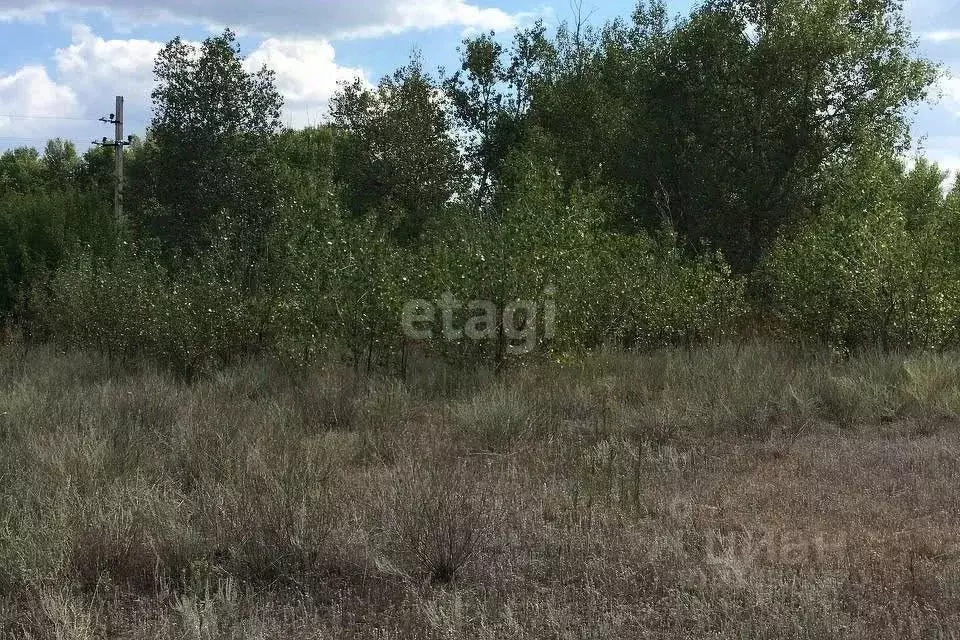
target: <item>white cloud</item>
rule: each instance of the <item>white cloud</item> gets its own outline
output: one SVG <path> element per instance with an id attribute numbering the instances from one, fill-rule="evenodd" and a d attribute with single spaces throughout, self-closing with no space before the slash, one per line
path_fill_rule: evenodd
<path id="1" fill-rule="evenodd" d="M 51 79 L 44 67 L 33 65 L 23 67 L 11 75 L 0 76 L 0 111 L 7 113 L 29 113 L 42 118 L 59 117 L 69 117 L 76 113 L 77 101 L 76 96 L 70 88 L 58 84 Z"/>
<path id="2" fill-rule="evenodd" d="M 459 0 L 422 0 L 418 2 L 389 1 L 380 3 L 388 13 L 390 19 L 379 25 L 373 24 L 353 29 L 355 34 L 373 36 L 415 29 L 426 29 L 449 26 L 460 26 L 470 29 L 492 29 L 500 31 L 512 29 L 517 25 L 517 17 L 495 8 L 484 8 Z"/>
<path id="3" fill-rule="evenodd" d="M 11 22 L 42 22 L 48 12 L 46 8 L 42 6 L 29 6 L 25 3 L 21 6 L 7 7 L 5 2 L 0 2 L 0 23 Z"/>
<path id="4" fill-rule="evenodd" d="M 107 40 L 95 35 L 87 25 L 77 25 L 72 30 L 72 43 L 56 51 L 54 58 L 58 74 L 62 81 L 73 87 L 78 94 L 90 100 L 102 100 L 103 96 L 125 95 L 140 99 L 149 94 L 152 83 L 153 62 L 162 44 L 154 41 L 133 39 L 121 39 Z"/>
<path id="5" fill-rule="evenodd" d="M 28 12 L 32 15 L 69 9 L 107 12 L 115 21 L 137 24 L 187 21 L 212 25 L 231 25 L 246 32 L 274 36 L 294 36 L 324 39 L 348 37 L 370 37 L 407 31 L 453 26 L 469 29 L 488 29 L 507 30 L 516 26 L 518 17 L 497 8 L 482 7 L 467 0 L 369 0 L 363 1 L 319 0 L 247 0 L 239 11 L 237 3 L 224 0 L 158 0 L 145 11 L 141 0 L 50 0 L 39 5 L 32 0 L 0 0 L 0 15 L 16 16 Z"/>
<path id="6" fill-rule="evenodd" d="M 284 39 L 271 38 L 264 41 L 246 59 L 247 68 L 253 70 L 265 65 L 276 72 L 277 87 L 285 99 L 285 121 L 289 126 L 300 127 L 317 123 L 326 115 L 328 102 L 336 90 L 338 82 L 352 80 L 358 77 L 366 81 L 366 74 L 361 68 L 340 67 L 335 60 L 335 50 L 330 42 L 322 40 Z"/>
<path id="7" fill-rule="evenodd" d="M 927 40 L 939 43 L 960 40 L 960 30 L 941 30 L 926 33 L 922 36 L 924 40 Z"/>
<path id="8" fill-rule="evenodd" d="M 114 95 L 125 95 L 127 133 L 142 133 L 149 119 L 150 93 L 153 83 L 153 62 L 162 43 L 140 39 L 106 39 L 95 34 L 88 26 L 78 25 L 72 28 L 72 43 L 55 51 L 50 68 L 39 65 L 26 66 L 8 75 L 0 75 L 0 113 L 31 117 L 23 118 L 0 118 L 0 148 L 28 143 L 42 144 L 42 138 L 61 136 L 73 139 L 81 144 L 112 132 L 95 120 L 113 111 Z M 290 126 L 299 127 L 318 123 L 325 118 L 329 101 L 341 81 L 349 81 L 359 77 L 367 82 L 367 75 L 363 69 L 337 65 L 335 47 L 329 41 L 320 39 L 268 38 L 260 43 L 247 57 L 246 66 L 252 70 L 265 65 L 276 72 L 277 88 L 285 98 L 284 123 Z"/>
<path id="9" fill-rule="evenodd" d="M 0 131 L 0 135 L 8 142 L 19 141 L 26 142 L 42 134 L 61 118 L 73 118 L 78 114 L 78 102 L 76 94 L 70 87 L 59 84 L 53 80 L 42 66 L 31 65 L 23 67 L 9 75 L 0 75 L 0 115 Z M 17 116 L 29 113 L 33 117 L 28 119 L 8 116 Z"/>
<path id="10" fill-rule="evenodd" d="M 148 119 L 149 94 L 153 84 L 153 62 L 162 43 L 147 40 L 123 39 L 107 40 L 95 35 L 89 27 L 82 25 L 73 28 L 73 43 L 56 51 L 55 58 L 58 75 L 92 106 L 91 114 L 109 110 L 114 95 L 126 95 L 128 108 L 127 119 Z M 327 105 L 339 82 L 365 76 L 363 69 L 338 66 L 334 46 L 326 40 L 269 38 L 260 43 L 247 57 L 246 66 L 251 71 L 265 65 L 276 72 L 277 87 L 286 102 L 284 121 L 291 126 L 302 126 L 319 121 L 326 113 Z"/>

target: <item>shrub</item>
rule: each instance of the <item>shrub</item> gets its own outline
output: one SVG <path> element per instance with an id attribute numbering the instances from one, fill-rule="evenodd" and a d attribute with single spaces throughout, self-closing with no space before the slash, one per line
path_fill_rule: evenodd
<path id="1" fill-rule="evenodd" d="M 960 264 L 951 258 L 950 234 L 946 233 L 949 220 L 938 207 L 922 207 L 924 214 L 918 215 L 915 200 L 920 197 L 908 188 L 912 175 L 903 176 L 896 167 L 873 159 L 851 169 L 847 179 L 857 187 L 847 186 L 821 217 L 781 237 L 766 260 L 760 278 L 766 286 L 773 314 L 793 338 L 822 342 L 844 350 L 871 345 L 885 347 L 939 347 L 955 343 L 960 300 Z M 937 202 L 942 203 L 939 184 L 935 184 Z"/>
<path id="2" fill-rule="evenodd" d="M 213 247 L 189 259 L 169 250 L 164 254 L 128 243 L 106 260 L 91 252 L 73 252 L 46 282 L 37 285 L 33 328 L 68 347 L 97 349 L 114 356 L 150 359 L 188 374 L 262 351 L 305 363 L 327 348 L 345 348 L 356 366 L 406 369 L 410 339 L 403 332 L 402 311 L 406 302 L 422 298 L 438 305 L 447 293 L 462 304 L 453 321 L 461 329 L 475 312 L 467 306 L 472 301 L 492 302 L 495 314 L 483 340 L 451 340 L 436 322 L 425 348 L 461 364 L 485 360 L 501 365 L 508 354 L 589 349 L 608 343 L 642 347 L 701 342 L 733 331 L 746 308 L 743 285 L 718 254 L 692 258 L 681 250 L 672 232 L 655 239 L 645 235 L 623 236 L 604 230 L 605 200 L 603 192 L 575 186 L 569 193 L 554 170 L 531 155 L 520 154 L 511 160 L 512 186 L 504 192 L 497 217 L 478 218 L 466 208 L 452 207 L 448 218 L 433 221 L 415 247 L 403 247 L 392 239 L 390 228 L 376 215 L 346 221 L 333 202 L 315 202 L 313 211 L 295 204 L 279 208 L 261 254 L 252 255 L 235 222 L 226 216 L 216 219 Z M 504 311 L 521 302 L 536 309 L 535 315 L 512 318 L 524 339 L 511 338 Z"/>
<path id="3" fill-rule="evenodd" d="M 205 265 L 194 271 L 184 270 L 175 276 L 154 254 L 133 248 L 128 248 L 111 262 L 97 260 L 89 255 L 79 254 L 68 260 L 39 292 L 36 325 L 63 346 L 78 349 L 92 347 L 112 356 L 146 359 L 162 363 L 182 373 L 193 373 L 207 366 L 226 363 L 257 348 L 258 327 L 251 311 L 251 302 L 229 276 Z"/>
<path id="4" fill-rule="evenodd" d="M 589 311 L 581 321 L 587 334 L 581 341 L 588 347 L 604 343 L 613 343 L 628 347 L 650 347 L 681 344 L 694 344 L 736 333 L 748 309 L 743 279 L 733 275 L 721 254 L 707 254 L 690 258 L 678 247 L 675 236 L 669 230 L 656 239 L 643 235 L 627 236 L 608 234 L 593 253 L 593 283 L 579 308 Z"/>
<path id="5" fill-rule="evenodd" d="M 398 474 L 395 490 L 386 509 L 388 551 L 403 571 L 416 577 L 442 583 L 450 583 L 467 564 L 478 556 L 493 524 L 492 500 L 484 491 L 476 476 L 461 466 L 429 468 L 414 465 L 403 468 Z"/>
<path id="6" fill-rule="evenodd" d="M 111 216 L 101 205 L 97 194 L 60 190 L 24 194 L 13 192 L 0 196 L 0 321 L 12 314 L 18 306 L 27 306 L 26 298 L 32 285 L 58 266 L 72 248 L 83 247 L 93 255 L 106 255 L 112 252 L 116 231 Z"/>

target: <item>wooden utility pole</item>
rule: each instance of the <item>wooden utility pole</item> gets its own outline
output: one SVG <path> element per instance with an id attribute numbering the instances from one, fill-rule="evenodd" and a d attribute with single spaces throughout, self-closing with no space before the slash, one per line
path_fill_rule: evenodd
<path id="1" fill-rule="evenodd" d="M 116 96 L 115 103 L 115 152 L 116 176 L 114 200 L 115 217 L 118 220 L 122 219 L 123 209 L 123 197 L 124 175 L 123 170 L 124 148 L 123 120 L 124 100 L 123 96 Z"/>
<path id="2" fill-rule="evenodd" d="M 95 141 L 92 143 L 106 147 L 115 147 L 115 178 L 114 211 L 116 220 L 121 220 L 123 214 L 124 162 L 124 147 L 132 143 L 132 136 L 124 139 L 123 117 L 124 107 L 124 96 L 116 96 L 115 111 L 107 117 L 99 118 L 101 122 L 115 124 L 115 136 L 112 142 L 105 137 L 99 142 Z"/>

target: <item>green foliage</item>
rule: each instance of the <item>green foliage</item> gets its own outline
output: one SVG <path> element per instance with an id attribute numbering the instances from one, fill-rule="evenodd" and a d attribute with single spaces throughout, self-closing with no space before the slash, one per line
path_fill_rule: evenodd
<path id="1" fill-rule="evenodd" d="M 264 67 L 254 72 L 246 71 L 234 33 L 227 29 L 221 35 L 204 40 L 199 49 L 177 37 L 162 48 L 154 65 L 156 86 L 152 93 L 154 114 L 142 153 L 144 166 L 132 188 L 140 222 L 150 234 L 160 239 L 165 247 L 195 254 L 212 245 L 212 223 L 224 210 L 237 225 L 250 253 L 262 249 L 257 240 L 268 229 L 279 195 L 273 152 L 283 100 L 275 88 L 274 73 Z"/>
<path id="2" fill-rule="evenodd" d="M 133 359 L 140 358 L 162 363 L 179 372 L 191 374 L 210 366 L 225 364 L 244 354 L 253 352 L 257 345 L 258 329 L 250 300 L 246 298 L 230 272 L 212 260 L 194 270 L 186 270 L 173 276 L 156 254 L 126 246 L 112 261 L 100 261 L 83 254 L 76 255 L 59 268 L 47 285 L 35 295 L 40 326 L 58 343 L 67 348 L 93 348 L 108 355 Z"/>
<path id="3" fill-rule="evenodd" d="M 792 0 L 773 4 L 742 0 L 714 0 L 694 10 L 689 18 L 671 24 L 661 3 L 639 4 L 631 23 L 616 21 L 597 31 L 578 24 L 561 28 L 556 39 L 557 56 L 538 82 L 526 120 L 549 132 L 560 168 L 571 182 L 596 176 L 622 195 L 623 208 L 613 222 L 623 229 L 657 229 L 666 213 L 682 237 L 697 246 L 702 239 L 722 250 L 739 271 L 750 271 L 781 227 L 795 222 L 821 202 L 825 171 L 867 144 L 898 151 L 907 143 L 907 108 L 923 98 L 937 75 L 933 66 L 915 56 L 915 46 L 897 0 L 873 0 L 851 3 L 844 0 Z"/>
<path id="4" fill-rule="evenodd" d="M 431 325 L 431 349 L 460 360 L 480 357 L 502 362 L 507 355 L 544 350 L 559 352 L 584 349 L 614 342 L 633 347 L 706 340 L 731 329 L 747 308 L 742 284 L 718 256 L 691 261 L 676 245 L 673 237 L 656 240 L 643 236 L 623 236 L 603 230 L 606 198 L 602 192 L 580 187 L 568 193 L 558 172 L 532 147 L 507 159 L 502 173 L 505 185 L 498 202 L 499 215 L 477 218 L 469 209 L 453 214 L 427 230 L 415 252 L 377 253 L 375 283 L 371 283 L 369 269 L 360 280 L 362 291 L 377 292 L 382 305 L 375 312 L 356 315 L 360 323 L 387 318 L 385 326 L 369 325 L 373 334 L 386 336 L 385 345 L 405 341 L 396 322 L 403 302 L 419 298 L 435 305 L 440 313 L 448 307 L 456 337 L 445 334 L 439 315 Z M 486 316 L 480 304 L 489 304 L 495 316 L 475 328 L 483 329 L 479 342 L 461 335 L 471 319 Z M 510 316 L 511 305 L 521 307 L 521 313 Z M 367 238 L 377 237 L 368 229 L 362 235 Z M 363 264 L 363 255 L 353 259 Z M 342 303 L 351 305 L 349 295 Z"/>
<path id="5" fill-rule="evenodd" d="M 64 188 L 74 183 L 80 166 L 80 159 L 73 143 L 58 138 L 48 141 L 41 159 L 41 171 L 46 188 Z"/>
<path id="6" fill-rule="evenodd" d="M 450 201 L 463 191 L 464 175 L 462 159 L 452 132 L 450 119 L 439 99 L 440 92 L 433 79 L 424 71 L 418 58 L 414 57 L 409 63 L 381 81 L 375 89 L 368 89 L 360 80 L 343 86 L 332 102 L 331 113 L 334 127 L 344 135 L 337 136 L 337 180 L 343 185 L 345 206 L 356 218 L 375 213 L 384 223 L 395 228 L 394 236 L 407 243 L 416 239 L 430 219 L 444 214 Z"/>
<path id="7" fill-rule="evenodd" d="M 295 202 L 304 207 L 312 209 L 323 209 L 339 188 L 335 183 L 338 157 L 336 151 L 338 131 L 329 126 L 307 128 L 300 130 L 285 130 L 278 138 L 275 151 L 279 165 L 281 188 L 286 203 Z"/>
<path id="8" fill-rule="evenodd" d="M 502 365 L 508 356 L 532 351 L 557 355 L 613 345 L 629 348 L 701 343 L 739 332 L 746 317 L 773 319 L 793 337 L 847 349 L 872 344 L 890 347 L 955 345 L 960 297 L 960 186 L 944 199 L 940 168 L 920 158 L 909 172 L 900 160 L 910 141 L 906 115 L 937 77 L 936 67 L 918 57 L 898 0 L 710 0 L 674 22 L 661 2 L 640 3 L 630 18 L 594 28 L 582 21 L 562 25 L 552 37 L 540 22 L 502 44 L 493 32 L 463 41 L 459 71 L 434 79 L 416 57 L 372 88 L 358 79 L 333 96 L 330 124 L 302 130 L 280 129 L 281 99 L 269 68 L 251 71 L 229 29 L 196 47 L 177 37 L 162 48 L 155 63 L 154 114 L 145 139 L 127 148 L 129 224 L 106 215 L 113 188 L 113 151 L 96 148 L 79 157 L 70 143 L 53 139 L 43 153 L 21 148 L 0 155 L 0 319 L 19 307 L 29 327 L 68 347 L 94 347 L 118 356 L 156 360 L 188 374 L 260 351 L 307 362 L 323 350 L 346 351 L 356 365 L 405 368 L 411 352 L 430 351 L 458 364 L 481 361 Z M 428 338 L 404 329 L 403 314 L 418 299 L 434 306 Z"/>
<path id="9" fill-rule="evenodd" d="M 331 211 L 320 225 L 306 227 L 292 254 L 291 269 L 284 283 L 282 322 L 279 328 L 281 339 L 295 355 L 297 351 L 308 355 L 323 347 L 342 346 L 352 354 L 355 362 L 389 359 L 400 345 L 400 312 L 403 302 L 399 247 L 391 240 L 390 230 L 371 215 L 358 220 L 342 220 L 336 211 Z"/>
<path id="10" fill-rule="evenodd" d="M 794 336 L 812 338 L 843 349 L 868 345 L 916 347 L 939 347 L 956 343 L 960 308 L 960 265 L 953 254 L 955 217 L 946 214 L 940 185 L 943 177 L 936 168 L 922 161 L 908 174 L 897 161 L 869 156 L 839 176 L 840 188 L 822 217 L 782 238 L 766 260 L 763 273 L 771 290 L 773 311 Z"/>
<path id="11" fill-rule="evenodd" d="M 461 141 L 470 170 L 475 179 L 474 187 L 478 206 L 489 205 L 499 186 L 508 156 L 523 140 L 524 118 L 545 66 L 556 54 L 542 23 L 538 21 L 532 27 L 517 32 L 509 50 L 496 41 L 494 32 L 464 40 L 461 50 L 461 69 L 443 81 L 443 89 L 451 105 L 453 116 L 461 133 Z"/>
<path id="12" fill-rule="evenodd" d="M 82 248 L 96 255 L 108 255 L 115 243 L 116 229 L 108 213 L 91 189 L 77 188 L 81 162 L 72 143 L 59 139 L 49 141 L 42 156 L 33 148 L 18 148 L 0 154 L 0 325 L 17 312 L 26 313 L 29 309 L 28 292 L 32 285 L 54 270 L 69 251 Z"/>
<path id="13" fill-rule="evenodd" d="M 585 328 L 593 336 L 586 344 L 610 343 L 622 346 L 647 348 L 675 344 L 691 345 L 737 334 L 748 309 L 743 279 L 733 275 L 728 264 L 719 254 L 709 254 L 692 259 L 677 246 L 676 237 L 669 229 L 655 239 L 643 236 L 610 234 L 604 247 L 594 253 L 596 281 L 589 303 L 595 313 Z"/>
<path id="14" fill-rule="evenodd" d="M 30 193 L 13 193 L 0 197 L 0 324 L 16 311 L 27 312 L 29 308 L 28 293 L 33 283 L 41 281 L 56 268 L 70 251 L 82 249 L 92 255 L 109 255 L 113 250 L 117 233 L 109 210 L 102 206 L 95 194 L 67 189 L 60 191 L 53 190 Z"/>
<path id="15" fill-rule="evenodd" d="M 23 147 L 5 151 L 0 157 L 0 195 L 6 195 L 10 193 L 30 193 L 42 187 L 43 167 L 39 154 L 36 149 Z"/>

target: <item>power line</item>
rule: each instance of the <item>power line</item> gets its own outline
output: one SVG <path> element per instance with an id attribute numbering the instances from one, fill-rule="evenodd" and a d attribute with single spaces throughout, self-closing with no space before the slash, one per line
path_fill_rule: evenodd
<path id="1" fill-rule="evenodd" d="M 0 141 L 25 142 L 47 142 L 57 138 L 74 144 L 78 146 L 82 144 L 79 139 L 73 138 L 66 138 L 61 136 L 49 137 L 24 137 L 4 136 L 0 136 Z"/>
<path id="2" fill-rule="evenodd" d="M 0 122 L 4 119 L 23 120 L 38 120 L 55 121 L 78 122 L 85 122 L 89 123 L 102 121 L 97 118 L 90 118 L 49 116 L 9 114 L 0 114 Z M 148 123 L 147 120 L 139 118 L 127 118 L 125 122 L 146 127 Z"/>
<path id="3" fill-rule="evenodd" d="M 97 122 L 97 118 L 83 118 L 79 117 L 57 116 L 34 115 L 14 114 L 4 114 L 0 113 L 0 118 L 17 119 L 23 119 L 28 120 L 32 119 L 45 120 L 60 120 L 67 121 L 90 122 Z"/>

